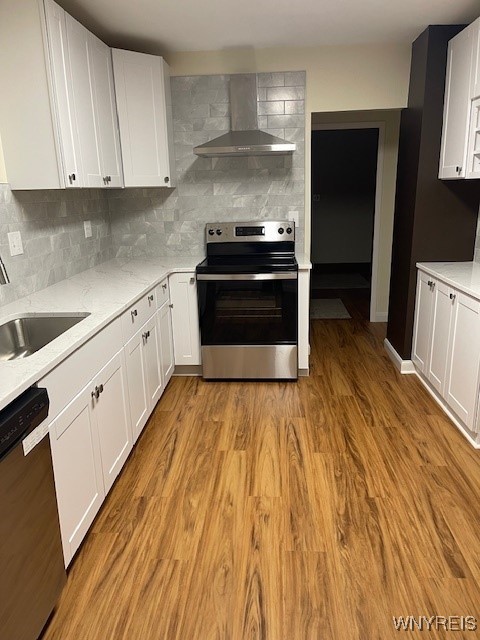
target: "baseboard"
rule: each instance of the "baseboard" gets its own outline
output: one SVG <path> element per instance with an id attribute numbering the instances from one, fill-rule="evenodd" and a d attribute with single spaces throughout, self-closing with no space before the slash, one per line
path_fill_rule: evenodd
<path id="1" fill-rule="evenodd" d="M 388 320 L 388 312 L 376 312 L 374 315 L 374 319 L 370 321 L 375 322 L 387 322 Z"/>
<path id="2" fill-rule="evenodd" d="M 475 435 L 478 439 L 479 436 L 471 432 L 462 422 L 450 408 L 441 396 L 430 385 L 426 379 L 424 379 L 423 375 L 415 369 L 415 373 L 422 384 L 428 392 L 461 433 L 475 449 L 480 449 L 480 443 L 475 439 Z"/>
<path id="3" fill-rule="evenodd" d="M 299 370 L 298 368 L 298 377 L 308 377 L 309 375 L 309 370 L 308 368 L 304 369 L 300 368 Z"/>
<path id="4" fill-rule="evenodd" d="M 390 358 L 398 370 L 402 374 L 416 374 L 416 370 L 412 361 L 410 360 L 403 360 L 396 351 L 391 344 L 388 339 L 384 339 L 384 345 L 386 350 Z"/>
<path id="5" fill-rule="evenodd" d="M 202 365 L 176 365 L 173 374 L 175 376 L 202 376 Z"/>

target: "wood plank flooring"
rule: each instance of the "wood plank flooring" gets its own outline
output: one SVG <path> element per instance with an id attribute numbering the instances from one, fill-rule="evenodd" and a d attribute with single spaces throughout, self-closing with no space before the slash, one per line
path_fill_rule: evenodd
<path id="1" fill-rule="evenodd" d="M 50 640 L 383 640 L 403 635 L 394 629 L 392 616 L 475 616 L 480 619 L 480 452 L 472 449 L 413 376 L 399 376 L 383 349 L 384 325 L 370 325 L 354 314 L 353 320 L 313 321 L 311 375 L 296 382 L 208 382 L 195 378 L 173 378 L 72 566 L 63 596 L 42 638 Z M 444 638 L 452 633 L 434 630 L 421 632 L 421 637 Z M 477 632 L 456 631 L 454 638 L 478 637 Z"/>

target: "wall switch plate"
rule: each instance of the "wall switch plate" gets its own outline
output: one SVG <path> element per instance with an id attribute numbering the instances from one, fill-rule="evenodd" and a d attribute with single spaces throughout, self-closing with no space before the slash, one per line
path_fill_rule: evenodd
<path id="1" fill-rule="evenodd" d="M 288 214 L 288 220 L 294 223 L 297 228 L 299 225 L 299 215 L 298 211 L 290 211 Z"/>
<path id="2" fill-rule="evenodd" d="M 90 220 L 86 220 L 88 221 L 84 221 L 84 225 L 85 237 L 88 238 L 92 237 L 92 225 Z"/>
<path id="3" fill-rule="evenodd" d="M 13 232 L 7 233 L 8 237 L 10 251 L 10 255 L 13 256 L 20 255 L 24 253 L 23 245 L 20 231 Z"/>

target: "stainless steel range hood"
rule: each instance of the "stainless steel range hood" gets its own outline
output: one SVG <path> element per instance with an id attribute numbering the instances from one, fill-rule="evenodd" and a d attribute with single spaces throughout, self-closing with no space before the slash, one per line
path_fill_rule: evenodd
<path id="1" fill-rule="evenodd" d="M 230 78 L 231 131 L 194 148 L 194 153 L 199 156 L 206 157 L 276 155 L 292 154 L 296 147 L 295 143 L 288 142 L 258 129 L 257 110 L 257 97 L 256 74 L 233 74 Z"/>

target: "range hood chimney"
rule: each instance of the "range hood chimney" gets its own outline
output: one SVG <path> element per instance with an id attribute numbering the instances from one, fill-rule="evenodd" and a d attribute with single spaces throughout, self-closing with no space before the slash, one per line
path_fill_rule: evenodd
<path id="1" fill-rule="evenodd" d="M 231 131 L 208 142 L 194 148 L 194 153 L 199 156 L 204 157 L 278 155 L 292 154 L 296 147 L 295 143 L 288 142 L 280 138 L 259 130 L 257 116 L 257 93 L 256 74 L 235 74 L 230 76 L 230 98 L 231 120 Z"/>

